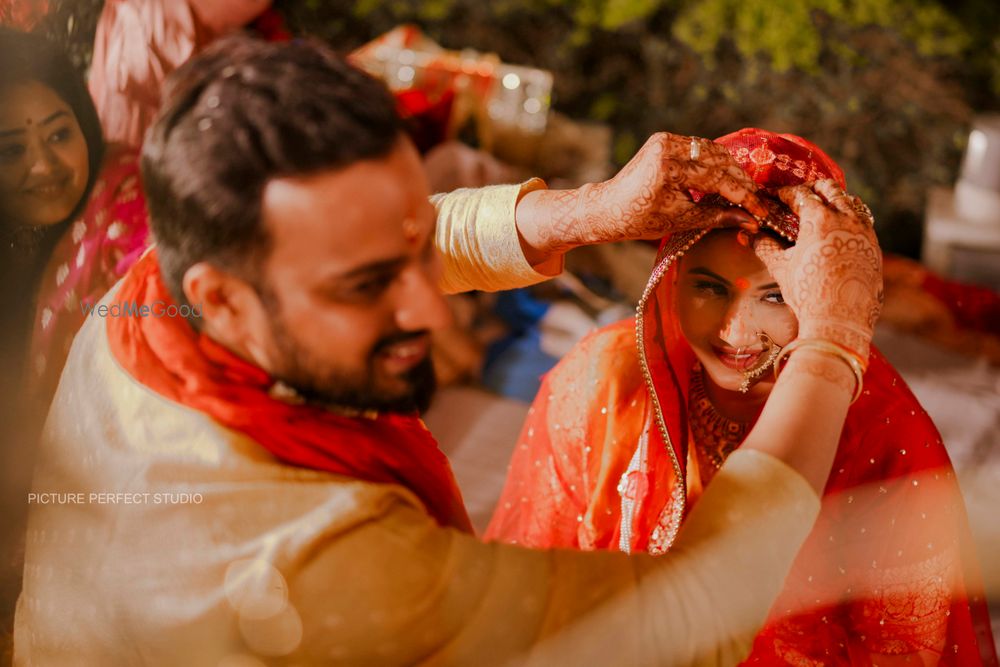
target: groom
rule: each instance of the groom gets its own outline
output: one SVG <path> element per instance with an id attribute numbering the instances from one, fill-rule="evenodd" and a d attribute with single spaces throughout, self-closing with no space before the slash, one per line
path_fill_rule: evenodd
<path id="1" fill-rule="evenodd" d="M 612 180 L 569 191 L 550 191 L 539 181 L 432 197 L 386 88 L 313 42 L 271 45 L 237 37 L 216 45 L 177 72 L 168 84 L 163 108 L 144 145 L 143 175 L 156 245 L 102 302 L 191 306 L 201 317 L 91 317 L 74 343 L 47 425 L 33 492 L 78 493 L 100 499 L 127 493 L 150 500 L 123 505 L 95 501 L 32 506 L 23 587 L 15 625 L 16 664 L 207 664 L 253 657 L 307 664 L 496 664 L 528 658 L 547 664 L 666 662 L 709 656 L 722 662 L 739 660 L 818 511 L 816 484 L 781 462 L 780 442 L 793 449 L 802 433 L 790 431 L 772 443 L 772 455 L 751 451 L 732 455 L 687 523 L 676 553 L 659 558 L 608 553 L 538 552 L 476 541 L 448 464 L 418 417 L 433 389 L 428 333 L 449 320 L 441 290 L 505 289 L 537 282 L 560 271 L 564 252 L 581 244 L 663 235 L 699 219 L 687 191 L 714 192 L 761 214 L 751 181 L 719 146 L 671 135 L 658 135 Z M 753 225 L 753 218 L 733 207 L 703 223 Z"/>

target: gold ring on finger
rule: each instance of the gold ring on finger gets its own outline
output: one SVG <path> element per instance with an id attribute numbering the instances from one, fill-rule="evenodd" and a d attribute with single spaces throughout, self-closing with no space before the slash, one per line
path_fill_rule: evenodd
<path id="1" fill-rule="evenodd" d="M 874 226 L 874 217 L 869 207 L 861 201 L 857 200 L 853 202 L 852 207 L 856 214 L 870 225 Z"/>

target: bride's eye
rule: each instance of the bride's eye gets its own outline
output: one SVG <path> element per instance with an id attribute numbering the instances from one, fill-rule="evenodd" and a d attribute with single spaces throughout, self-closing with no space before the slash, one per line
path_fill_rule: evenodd
<path id="1" fill-rule="evenodd" d="M 763 298 L 765 302 L 774 304 L 779 305 L 785 304 L 784 299 L 780 291 L 773 291 L 765 294 Z"/>
<path id="2" fill-rule="evenodd" d="M 724 296 L 728 294 L 726 287 L 716 282 L 704 281 L 695 281 L 692 285 L 695 291 L 712 296 Z"/>

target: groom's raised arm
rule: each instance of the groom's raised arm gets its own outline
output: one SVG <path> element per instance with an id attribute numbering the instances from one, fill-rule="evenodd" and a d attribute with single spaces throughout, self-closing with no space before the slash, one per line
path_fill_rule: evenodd
<path id="1" fill-rule="evenodd" d="M 437 525 L 412 495 L 390 485 L 359 484 L 348 503 L 343 488 L 331 488 L 323 508 L 341 516 L 336 528 L 299 541 L 308 558 L 294 559 L 298 567 L 285 571 L 289 597 L 302 621 L 302 643 L 285 659 L 313 665 L 335 657 L 336 664 L 433 665 L 732 665 L 744 658 L 820 508 L 818 497 L 805 480 L 790 467 L 760 452 L 735 452 L 718 473 L 683 528 L 674 549 L 664 556 L 566 550 L 531 550 L 504 544 L 486 544 L 465 533 Z"/>
<path id="2" fill-rule="evenodd" d="M 451 193 L 434 195 L 430 201 L 438 209 L 436 243 L 445 260 L 441 288 L 450 293 L 472 290 L 492 291 L 520 287 L 540 282 L 561 272 L 564 254 L 575 247 L 623 240 L 656 238 L 693 226 L 741 225 L 755 228 L 756 222 L 748 211 L 762 215 L 767 214 L 754 194 L 756 186 L 722 146 L 695 138 L 662 133 L 652 136 L 630 162 L 612 179 L 567 190 L 548 190 L 541 179 L 532 179 L 522 184 L 458 190 Z M 705 216 L 703 206 L 696 216 L 690 190 L 718 193 L 745 208 L 718 208 L 716 216 Z"/>

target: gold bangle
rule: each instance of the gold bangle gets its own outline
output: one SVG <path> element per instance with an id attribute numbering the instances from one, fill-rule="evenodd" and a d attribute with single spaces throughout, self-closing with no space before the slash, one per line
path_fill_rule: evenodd
<path id="1" fill-rule="evenodd" d="M 853 358 L 861 368 L 863 374 L 868 371 L 868 359 L 861 356 L 860 354 L 844 345 L 831 341 L 826 341 L 822 341 L 840 349 L 844 353 Z"/>
<path id="2" fill-rule="evenodd" d="M 833 342 L 822 339 L 796 339 L 781 351 L 774 363 L 774 375 L 777 380 L 782 368 L 782 363 L 789 354 L 797 349 L 810 348 L 833 356 L 845 362 L 853 373 L 856 384 L 851 403 L 852 404 L 860 398 L 863 388 L 863 376 L 868 367 L 858 354 L 848 348 Z"/>

